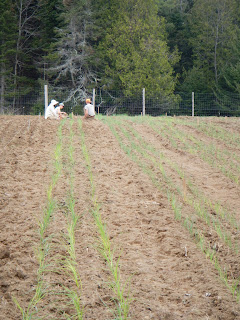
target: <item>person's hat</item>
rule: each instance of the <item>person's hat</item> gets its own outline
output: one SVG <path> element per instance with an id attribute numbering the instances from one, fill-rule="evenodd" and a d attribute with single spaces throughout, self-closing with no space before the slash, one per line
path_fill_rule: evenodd
<path id="1" fill-rule="evenodd" d="M 55 100 L 51 100 L 51 104 L 54 105 L 58 104 L 59 102 Z"/>
<path id="2" fill-rule="evenodd" d="M 89 99 L 86 99 L 86 103 L 91 103 L 91 99 L 87 98 Z"/>
<path id="3" fill-rule="evenodd" d="M 64 103 L 60 103 L 59 106 L 64 106 Z"/>

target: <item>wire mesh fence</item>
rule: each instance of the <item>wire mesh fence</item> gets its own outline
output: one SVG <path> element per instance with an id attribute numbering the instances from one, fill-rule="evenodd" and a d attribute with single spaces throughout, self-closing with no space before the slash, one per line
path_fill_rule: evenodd
<path id="1" fill-rule="evenodd" d="M 44 111 L 44 95 L 42 87 L 37 87 L 33 88 L 29 87 L 27 88 L 21 88 L 10 90 L 4 90 L 6 91 L 1 90 L 0 95 L 0 114 L 20 114 L 24 115 L 25 114 L 29 115 L 30 114 L 38 114 Z"/>
<path id="2" fill-rule="evenodd" d="M 100 89 L 96 89 L 86 95 L 92 99 L 95 105 L 96 113 L 107 115 L 120 114 L 126 114 L 130 116 L 143 115 L 160 116 L 164 115 L 175 116 L 240 116 L 240 94 L 233 94 L 231 93 L 219 95 L 208 93 L 175 93 L 174 95 L 166 97 L 159 95 L 152 97 L 148 97 L 148 92 L 142 91 L 137 92 L 130 97 L 125 95 L 120 91 L 110 91 Z M 42 86 L 36 88 L 18 89 L 4 94 L 0 92 L 0 114 L 31 114 L 33 115 L 45 114 L 46 95 Z M 72 112 L 77 115 L 82 115 L 85 102 L 83 97 L 69 96 L 68 90 L 61 90 L 48 86 L 47 100 L 50 104 L 51 99 L 54 99 L 65 104 L 64 111 L 68 113 Z"/>
<path id="3" fill-rule="evenodd" d="M 175 93 L 175 95 L 167 97 L 162 96 L 148 97 L 146 91 L 146 95 L 143 100 L 143 94 L 139 93 L 131 98 L 125 97 L 117 91 L 110 91 L 97 90 L 95 100 L 96 112 L 104 114 L 120 114 L 124 113 L 130 115 L 136 115 L 145 114 L 153 116 L 169 115 L 171 116 L 175 115 L 190 116 L 194 115 L 197 116 L 240 116 L 240 94 L 217 95 L 208 93 Z"/>

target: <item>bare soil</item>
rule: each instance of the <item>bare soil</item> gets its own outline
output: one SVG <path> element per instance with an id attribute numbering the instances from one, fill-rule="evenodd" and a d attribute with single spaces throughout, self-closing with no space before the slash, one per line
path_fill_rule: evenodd
<path id="1" fill-rule="evenodd" d="M 132 299 L 129 312 L 129 319 L 180 320 L 240 320 L 240 305 L 221 279 L 213 264 L 200 249 L 195 239 L 175 218 L 165 190 L 158 187 L 144 170 L 123 151 L 107 124 L 96 119 L 82 122 L 82 128 L 91 163 L 91 168 L 101 215 L 119 262 L 122 283 L 126 285 Z M 23 318 L 12 298 L 16 298 L 22 308 L 26 310 L 35 293 L 38 268 L 37 249 L 39 245 L 39 224 L 46 209 L 47 192 L 54 170 L 54 153 L 56 146 L 59 121 L 47 121 L 37 116 L 0 116 L 0 299 L 0 320 L 17 320 Z M 96 249 L 98 238 L 92 212 L 91 188 L 82 149 L 78 122 L 80 118 L 74 118 L 73 129 L 75 210 L 80 217 L 75 237 L 77 264 L 82 283 L 81 299 L 84 306 L 84 319 L 99 320 L 115 319 L 112 313 L 116 303 L 112 300 L 112 293 L 107 284 L 110 276 L 106 264 Z M 240 220 L 240 187 L 221 172 L 195 155 L 190 154 L 171 145 L 166 137 L 162 137 L 145 124 L 129 122 L 131 125 L 149 144 L 180 165 L 185 173 L 212 202 L 218 202 L 228 208 Z M 64 208 L 69 190 L 68 179 L 68 172 L 66 168 L 69 131 L 68 118 L 63 129 L 63 165 L 61 177 L 52 193 L 58 204 L 48 230 L 48 234 L 51 244 L 50 253 L 47 261 L 52 267 L 55 257 L 64 253 L 61 234 L 66 233 L 66 220 Z M 35 309 L 34 319 L 67 319 L 73 312 L 66 301 L 66 297 L 47 294 Z M 228 272 L 234 274 L 235 279 L 240 277 L 239 255 L 219 245 L 218 252 L 220 261 L 229 266 Z M 45 278 L 54 293 L 63 286 L 71 287 L 72 283 L 65 273 L 56 272 L 50 267 L 46 274 Z M 213 120 L 215 124 L 239 134 L 239 121 L 218 118 Z M 183 128 L 190 134 L 195 135 L 207 143 L 208 136 L 190 126 Z M 182 181 L 166 162 L 166 171 L 177 186 L 182 186 Z M 183 212 L 190 215 L 192 209 L 183 203 Z M 156 179 L 161 179 L 159 171 L 153 167 Z M 233 235 L 235 240 L 239 241 L 238 229 Z M 240 155 L 239 149 L 235 149 L 236 154 Z M 125 130 L 130 126 L 126 122 Z M 209 231 L 214 237 L 214 230 Z M 196 220 L 200 227 L 202 222 Z"/>

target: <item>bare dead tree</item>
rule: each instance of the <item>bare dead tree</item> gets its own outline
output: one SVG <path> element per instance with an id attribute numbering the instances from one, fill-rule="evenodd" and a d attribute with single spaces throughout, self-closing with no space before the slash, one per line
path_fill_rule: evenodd
<path id="1" fill-rule="evenodd" d="M 58 61 L 51 67 L 47 70 L 52 74 L 55 79 L 55 83 L 57 83 L 64 88 L 68 87 L 68 92 L 65 102 L 70 101 L 75 105 L 84 100 L 88 94 L 88 87 L 90 83 L 97 81 L 96 74 L 92 71 L 88 61 L 92 51 L 89 41 L 90 36 L 89 31 L 91 27 L 91 11 L 89 7 L 85 7 L 83 12 L 79 14 L 78 10 L 70 10 L 67 19 L 68 19 L 68 23 L 66 27 L 62 29 L 58 29 L 58 33 L 61 38 L 57 45 Z"/>

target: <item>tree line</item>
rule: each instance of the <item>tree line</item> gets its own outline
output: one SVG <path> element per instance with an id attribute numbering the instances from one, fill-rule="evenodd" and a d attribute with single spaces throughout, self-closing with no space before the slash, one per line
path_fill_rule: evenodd
<path id="1" fill-rule="evenodd" d="M 7 102 L 10 96 L 14 105 L 19 89 L 26 94 L 37 86 L 48 83 L 61 92 L 66 92 L 67 100 L 82 101 L 91 90 L 96 87 L 105 90 L 121 90 L 125 96 L 131 96 L 145 88 L 150 96 L 159 95 L 163 97 L 173 96 L 177 92 L 190 92 L 213 93 L 217 95 L 240 93 L 240 0 L 81 0 L 0 0 L 0 104 L 2 113 L 8 107 Z"/>

